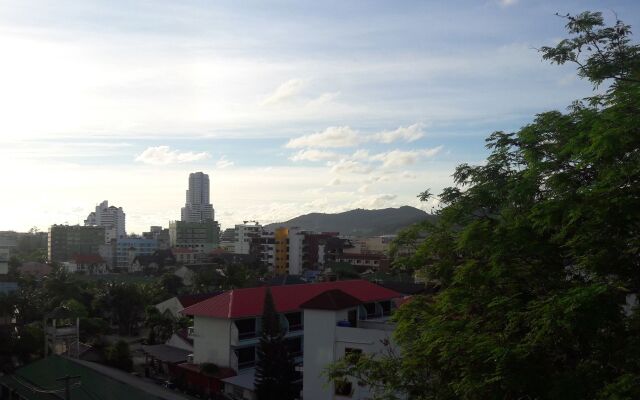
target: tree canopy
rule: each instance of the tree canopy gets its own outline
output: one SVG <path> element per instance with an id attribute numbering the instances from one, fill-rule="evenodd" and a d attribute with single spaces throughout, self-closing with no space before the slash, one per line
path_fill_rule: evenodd
<path id="1" fill-rule="evenodd" d="M 573 103 L 566 112 L 552 111 L 537 115 L 531 123 L 514 133 L 495 132 L 486 140 L 490 153 L 484 165 L 459 165 L 453 176 L 455 185 L 439 194 L 438 222 L 421 224 L 401 237 L 404 246 L 413 241 L 416 252 L 403 260 L 401 267 L 417 269 L 441 286 L 440 292 L 430 297 L 417 296 L 397 310 L 395 339 L 400 355 L 361 356 L 357 362 L 340 361 L 328 370 L 329 378 L 337 380 L 349 375 L 374 386 L 378 398 L 453 399 L 640 399 L 640 313 L 636 311 L 640 280 L 640 46 L 631 42 L 631 28 L 619 20 L 612 26 L 605 26 L 601 13 L 587 12 L 574 16 L 565 16 L 570 37 L 553 47 L 540 48 L 543 58 L 559 64 L 576 63 L 579 76 L 589 80 L 597 91 L 592 97 Z M 432 197 L 428 190 L 418 196 L 424 201 Z"/>

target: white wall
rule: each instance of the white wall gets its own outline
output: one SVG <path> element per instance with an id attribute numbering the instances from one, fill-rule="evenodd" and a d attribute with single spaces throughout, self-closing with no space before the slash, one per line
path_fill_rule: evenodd
<path id="1" fill-rule="evenodd" d="M 387 341 L 391 342 L 392 328 L 388 325 L 381 329 L 341 327 L 336 326 L 338 321 L 347 320 L 348 310 L 333 311 L 315 310 L 304 310 L 304 360 L 303 393 L 304 400 L 318 400 L 341 399 L 345 397 L 334 396 L 334 385 L 327 382 L 327 378 L 321 375 L 325 368 L 330 364 L 344 357 L 346 348 L 359 349 L 366 354 L 379 354 L 386 351 L 383 342 Z M 349 399 L 367 399 L 372 397 L 367 387 L 359 387 L 356 382 L 352 381 L 353 394 Z M 373 328 L 377 325 L 372 323 L 365 326 Z"/>
<path id="2" fill-rule="evenodd" d="M 231 361 L 230 332 L 232 320 L 226 319 L 194 316 L 194 332 L 193 336 L 194 344 L 194 363 L 198 364 L 208 362 L 213 363 L 222 367 L 230 367 Z"/>
<path id="3" fill-rule="evenodd" d="M 334 344 L 336 323 L 338 319 L 336 311 L 312 310 L 304 310 L 304 331 L 305 335 L 304 344 L 304 359 L 303 363 L 304 367 L 303 380 L 303 399 L 309 400 L 332 399 L 334 389 L 332 384 L 327 383 L 326 378 L 320 375 L 325 366 L 334 362 Z"/>

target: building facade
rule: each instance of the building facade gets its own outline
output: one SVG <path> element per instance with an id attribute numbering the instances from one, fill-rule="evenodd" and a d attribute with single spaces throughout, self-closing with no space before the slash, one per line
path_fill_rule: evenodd
<path id="1" fill-rule="evenodd" d="M 69 261 L 77 254 L 99 254 L 100 246 L 105 243 L 105 228 L 100 226 L 60 225 L 54 225 L 49 228 L 48 241 L 48 258 L 50 262 L 56 262 Z"/>
<path id="2" fill-rule="evenodd" d="M 213 221 L 215 218 L 213 206 L 210 202 L 210 185 L 209 176 L 201 172 L 196 172 L 189 175 L 189 187 L 186 193 L 186 199 L 185 206 L 181 211 L 181 221 L 192 223 L 200 223 L 208 221 Z"/>
<path id="3" fill-rule="evenodd" d="M 200 253 L 207 253 L 219 246 L 220 229 L 217 222 L 211 220 L 206 222 L 192 222 L 176 221 L 170 222 L 169 230 L 170 242 L 171 248 L 176 248 L 191 249 Z"/>
<path id="4" fill-rule="evenodd" d="M 95 211 L 90 213 L 84 223 L 85 226 L 99 226 L 105 228 L 105 243 L 110 243 L 110 241 L 126 235 L 126 216 L 122 208 L 122 207 L 109 206 L 108 201 L 106 200 L 96 206 Z"/>
<path id="5" fill-rule="evenodd" d="M 153 254 L 158 248 L 157 240 L 140 237 L 122 237 L 115 240 L 114 266 L 119 268 L 131 266 L 133 259 L 137 256 L 148 256 Z"/>

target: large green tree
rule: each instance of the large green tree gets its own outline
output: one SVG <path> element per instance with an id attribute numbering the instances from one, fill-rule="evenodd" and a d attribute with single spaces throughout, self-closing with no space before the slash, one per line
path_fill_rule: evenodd
<path id="1" fill-rule="evenodd" d="M 293 361 L 285 345 L 284 334 L 280 321 L 280 317 L 276 310 L 271 292 L 267 287 L 264 303 L 261 334 L 258 350 L 258 358 L 255 373 L 255 387 L 258 400 L 269 400 L 273 399 L 292 400 L 298 397 L 300 387 L 294 384 L 296 377 Z"/>
<path id="2" fill-rule="evenodd" d="M 330 378 L 336 380 L 348 375 L 372 386 L 379 398 L 455 399 L 640 399 L 640 315 L 634 297 L 640 290 L 640 47 L 631 41 L 629 27 L 620 21 L 605 27 L 601 13 L 586 12 L 575 16 L 565 16 L 570 37 L 556 46 L 540 48 L 543 58 L 559 64 L 575 62 L 580 76 L 592 82 L 597 92 L 590 98 L 574 103 L 566 113 L 546 111 L 516 133 L 495 132 L 486 141 L 491 152 L 483 166 L 459 165 L 454 174 L 455 186 L 445 189 L 439 198 L 438 222 L 420 225 L 402 239 L 418 238 L 417 232 L 427 233 L 412 257 L 402 260 L 402 267 L 418 269 L 429 279 L 440 283 L 442 291 L 431 297 L 416 297 L 397 311 L 395 339 L 399 353 L 341 361 L 327 371 Z M 431 194 L 426 190 L 420 197 L 427 200 Z"/>

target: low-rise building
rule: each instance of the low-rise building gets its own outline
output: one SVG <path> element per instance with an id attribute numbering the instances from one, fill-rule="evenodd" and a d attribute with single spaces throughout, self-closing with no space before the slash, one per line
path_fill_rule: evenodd
<path id="1" fill-rule="evenodd" d="M 66 261 L 61 263 L 62 268 L 71 273 L 81 273 L 91 275 L 97 275 L 106 274 L 108 271 L 106 262 L 99 254 L 75 254 L 71 261 Z"/>
<path id="2" fill-rule="evenodd" d="M 16 268 L 18 273 L 24 275 L 29 275 L 34 277 L 38 279 L 48 275 L 52 272 L 52 267 L 48 264 L 36 262 L 26 262 Z"/>
<path id="3" fill-rule="evenodd" d="M 389 269 L 390 261 L 388 257 L 382 254 L 372 253 L 363 254 L 357 253 L 344 253 L 335 257 L 335 262 L 348 263 L 356 267 L 363 267 L 363 269 L 381 270 L 384 271 Z"/>
<path id="4" fill-rule="evenodd" d="M 189 337 L 194 341 L 193 363 L 197 364 L 210 363 L 236 370 L 239 376 L 223 380 L 229 391 L 243 394 L 247 398 L 251 398 L 253 391 L 253 381 L 251 377 L 254 371 L 261 328 L 261 319 L 266 291 L 265 287 L 229 290 L 209 299 L 195 304 L 182 310 L 182 314 L 193 316 L 194 325 L 190 329 Z M 327 291 L 340 290 L 354 297 L 360 302 L 353 317 L 362 322 L 391 312 L 391 300 L 401 296 L 397 293 L 367 281 L 354 280 L 352 281 L 324 282 L 320 283 L 276 286 L 270 287 L 276 310 L 280 315 L 285 341 L 290 352 L 297 360 L 299 364 L 302 360 L 306 328 L 304 322 L 302 304 Z"/>

